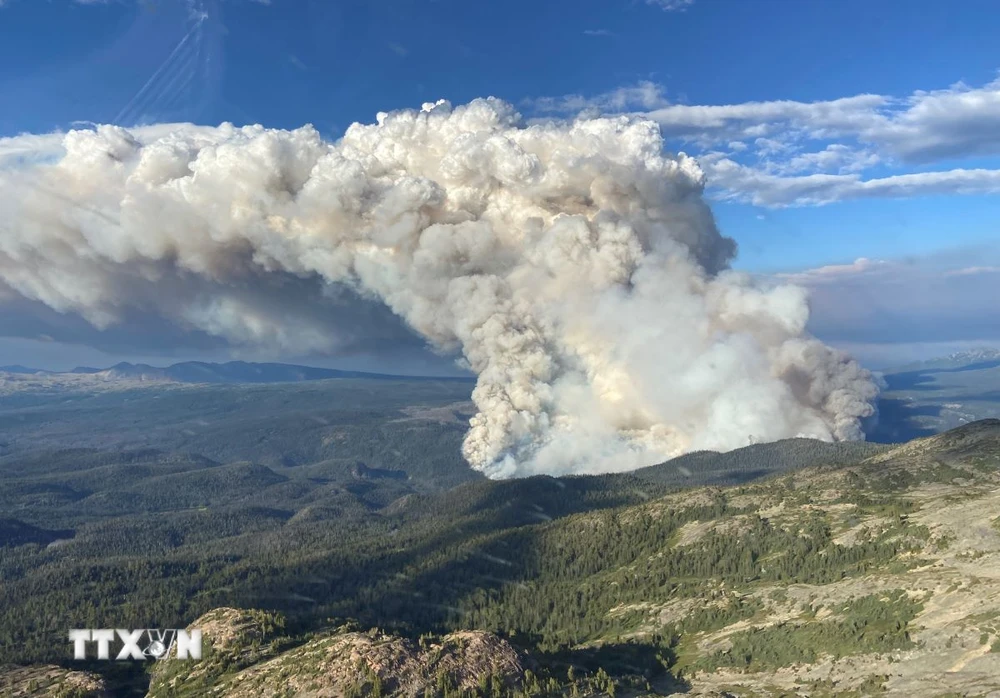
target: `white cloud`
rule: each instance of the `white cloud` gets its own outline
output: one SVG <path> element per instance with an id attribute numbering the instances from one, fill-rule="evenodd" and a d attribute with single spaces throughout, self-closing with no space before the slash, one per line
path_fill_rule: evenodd
<path id="1" fill-rule="evenodd" d="M 866 258 L 858 258 L 853 263 L 847 264 L 826 265 L 821 267 L 808 269 L 790 273 L 781 273 L 777 275 L 782 280 L 802 285 L 811 286 L 822 283 L 835 282 L 843 278 L 868 273 L 877 273 L 889 263 L 884 260 L 873 260 Z"/>
<path id="2" fill-rule="evenodd" d="M 587 36 L 598 37 L 607 37 L 615 35 L 608 30 L 604 29 L 588 29 L 583 31 L 583 34 Z"/>
<path id="3" fill-rule="evenodd" d="M 863 140 L 878 143 L 904 160 L 926 163 L 938 159 L 1000 153 L 1000 78 L 980 88 L 971 88 L 961 82 L 945 90 L 915 93 L 906 101 L 906 108 L 879 121 L 875 127 L 863 135 Z"/>
<path id="4" fill-rule="evenodd" d="M 569 114 L 626 113 L 639 115 L 657 121 L 668 144 L 694 153 L 704 166 L 711 190 L 717 199 L 747 202 L 762 206 L 820 205 L 847 199 L 882 197 L 906 197 L 933 194 L 993 194 L 1000 191 L 999 171 L 980 167 L 932 171 L 913 171 L 912 166 L 964 159 L 1000 156 L 1000 78 L 976 88 L 960 82 L 942 90 L 918 91 L 906 97 L 874 94 L 861 94 L 814 102 L 782 100 L 716 105 L 670 104 L 662 86 L 647 81 L 591 97 L 575 95 L 533 101 L 539 111 Z M 864 176 L 867 171 L 879 167 L 878 176 Z"/>
<path id="5" fill-rule="evenodd" d="M 790 144 L 779 139 L 758 137 L 754 142 L 758 154 L 763 156 L 774 155 L 789 151 L 793 148 Z"/>
<path id="6" fill-rule="evenodd" d="M 859 133 L 872 127 L 877 119 L 879 111 L 889 103 L 889 98 L 879 95 L 864 94 L 831 100 L 806 103 L 788 100 L 744 103 L 729 105 L 669 105 L 645 114 L 659 123 L 665 134 L 708 144 L 759 137 L 777 133 L 804 132 L 816 135 L 829 134 Z"/>
<path id="7" fill-rule="evenodd" d="M 960 83 L 943 90 L 916 92 L 904 99 L 883 95 L 863 94 L 825 101 L 803 102 L 786 100 L 722 105 L 671 105 L 646 113 L 661 125 L 665 134 L 708 143 L 745 139 L 748 135 L 793 134 L 801 139 L 849 138 L 872 145 L 887 154 L 908 162 L 930 162 L 943 159 L 1000 153 L 1000 79 L 977 88 Z"/>
<path id="8" fill-rule="evenodd" d="M 829 144 L 824 150 L 798 154 L 784 162 L 775 164 L 774 169 L 779 172 L 786 173 L 793 173 L 807 171 L 835 171 L 842 174 L 861 171 L 879 163 L 881 159 L 877 154 L 869 150 L 858 150 L 843 144 Z"/>
<path id="9" fill-rule="evenodd" d="M 615 113 L 659 109 L 668 103 L 662 86 L 650 81 L 640 81 L 634 85 L 621 87 L 593 97 L 588 97 L 578 94 L 572 94 L 555 97 L 547 97 L 525 100 L 528 105 L 538 112 L 559 114 L 582 113 Z"/>
<path id="10" fill-rule="evenodd" d="M 711 153 L 699 158 L 710 184 L 717 189 L 716 198 L 768 207 L 778 207 L 831 204 L 838 201 L 869 198 L 905 198 L 937 194 L 955 194 L 964 195 L 1000 193 L 1000 170 L 980 169 L 960 169 L 902 174 L 864 180 L 859 173 L 843 174 L 816 173 L 805 175 L 785 176 L 762 169 L 743 165 L 718 153 Z"/>
<path id="11" fill-rule="evenodd" d="M 683 11 L 694 4 L 695 0 L 646 0 L 646 4 L 658 7 L 666 11 Z"/>

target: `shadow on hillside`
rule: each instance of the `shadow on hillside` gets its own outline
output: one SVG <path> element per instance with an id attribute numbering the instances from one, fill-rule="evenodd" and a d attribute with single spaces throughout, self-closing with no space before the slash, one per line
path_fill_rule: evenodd
<path id="1" fill-rule="evenodd" d="M 911 402 L 906 400 L 890 398 L 881 398 L 878 404 L 879 413 L 877 425 L 867 436 L 867 440 L 878 443 L 899 443 L 909 441 L 915 438 L 930 436 L 936 433 L 935 429 L 919 422 L 918 417 L 940 417 L 942 406 L 934 405 L 915 405 Z"/>
<path id="2" fill-rule="evenodd" d="M 423 632 L 444 633 L 458 628 L 501 629 L 518 634 L 514 644 L 529 649 L 540 661 L 547 662 L 549 655 L 538 655 L 538 644 L 528 644 L 531 633 L 546 625 L 545 616 L 561 612 L 566 642 L 575 643 L 606 634 L 591 608 L 584 607 L 578 599 L 554 598 L 531 608 L 507 607 L 502 613 L 494 604 L 508 587 L 521 587 L 540 574 L 540 557 L 547 553 L 539 535 L 549 522 L 577 512 L 616 508 L 642 499 L 628 489 L 601 493 L 594 479 L 536 477 L 529 480 L 465 485 L 443 495 L 414 499 L 414 510 L 393 520 L 401 525 L 400 534 L 368 540 L 378 551 L 333 549 L 326 555 L 313 555 L 289 565 L 281 574 L 257 583 L 240 583 L 227 600 L 233 605 L 285 611 L 296 631 L 322 626 L 331 618 L 354 618 L 363 627 L 377 627 L 414 638 Z M 613 676 L 620 673 L 669 682 L 670 650 L 665 643 L 618 643 L 585 651 L 569 650 L 562 661 L 567 665 L 598 666 Z M 308 547 L 317 552 L 325 545 L 315 526 Z M 405 540 L 406 527 L 430 527 L 414 539 Z M 549 633 L 548 648 L 554 648 L 554 634 Z M 637 482 L 655 493 L 658 486 Z M 329 536 L 343 535 L 331 526 Z M 666 668 L 657 653 L 668 658 Z M 427 517 L 428 509 L 440 518 Z"/>
<path id="3" fill-rule="evenodd" d="M 651 641 L 632 640 L 625 642 L 617 642 L 582 648 L 562 648 L 552 651 L 531 651 L 530 656 L 542 664 L 559 677 L 567 677 L 571 668 L 577 677 L 595 676 L 600 669 L 614 677 L 642 677 L 659 693 L 684 693 L 690 690 L 692 684 L 675 676 L 669 671 L 676 661 L 674 650 L 664 644 Z M 512 644 L 530 649 L 542 644 L 542 637 L 533 635 L 519 635 L 508 639 Z"/>
<path id="4" fill-rule="evenodd" d="M 413 496 L 410 505 L 386 517 L 386 525 L 399 526 L 401 531 L 414 526 L 426 529 L 414 539 L 406 540 L 404 536 L 374 536 L 355 551 L 337 545 L 343 533 L 334 522 L 308 524 L 310 546 L 314 551 L 329 550 L 286 565 L 279 573 L 251 582 L 239 582 L 219 601 L 242 607 L 256 607 L 283 612 L 306 624 L 324 615 L 353 617 L 367 627 L 377 626 L 401 632 L 443 631 L 461 625 L 460 600 L 477 593 L 492 594 L 509 584 L 522 582 L 530 573 L 532 562 L 526 555 L 535 552 L 532 527 L 580 512 L 612 509 L 642 501 L 642 496 L 630 490 L 602 493 L 595 478 L 555 478 L 540 476 L 521 480 L 467 483 L 440 495 Z M 654 495 L 667 488 L 636 481 Z M 379 550 L 365 550 L 366 545 L 377 545 Z"/>

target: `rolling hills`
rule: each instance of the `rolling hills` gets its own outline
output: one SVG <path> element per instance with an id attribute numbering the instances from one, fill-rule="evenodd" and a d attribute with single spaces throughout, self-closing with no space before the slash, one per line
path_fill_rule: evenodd
<path id="1" fill-rule="evenodd" d="M 298 509 L 269 495 L 273 509 L 249 493 L 288 485 L 259 470 L 221 475 L 225 466 L 205 464 L 194 472 L 219 471 L 222 485 L 199 484 L 198 490 L 234 490 L 229 499 L 206 507 L 89 518 L 74 538 L 55 547 L 36 543 L 7 547 L 1 568 L 9 601 L 0 617 L 0 642 L 20 649 L 19 662 L 61 661 L 32 638 L 60 636 L 66 627 L 113 616 L 125 626 L 160 627 L 247 616 L 235 609 L 260 609 L 257 622 L 271 628 L 249 654 L 215 664 L 156 664 L 150 679 L 129 678 L 150 695 L 280 695 L 289 684 L 310 695 L 412 695 L 516 695 L 667 695 L 677 692 L 707 695 L 981 695 L 1000 686 L 1000 575 L 1000 530 L 1000 420 L 987 420 L 907 444 L 829 460 L 792 441 L 783 463 L 802 457 L 806 466 L 736 485 L 676 489 L 635 474 L 508 481 L 470 481 L 453 488 L 405 494 L 388 502 L 324 516 L 325 496 Z M 458 636 L 518 660 L 463 677 L 451 670 L 466 660 L 438 665 L 443 652 L 463 652 Z M 79 595 L 80 574 L 90 581 L 91 594 Z M 750 463 L 764 457 L 750 446 Z M 394 485 L 393 477 L 365 482 Z"/>
<path id="2" fill-rule="evenodd" d="M 297 399 L 293 384 L 313 383 L 327 385 L 338 382 L 371 385 L 372 381 L 392 383 L 396 386 L 412 386 L 425 382 L 435 385 L 450 385 L 456 402 L 469 400 L 474 381 L 471 377 L 419 377 L 348 371 L 278 363 L 256 363 L 237 361 L 215 363 L 190 361 L 159 368 L 145 364 L 121 363 L 105 369 L 80 367 L 68 372 L 56 372 L 18 365 L 0 367 L 0 403 L 18 403 L 33 396 L 37 404 L 52 400 L 69 401 L 93 394 L 136 393 L 140 388 L 149 391 L 189 390 L 196 394 L 212 395 L 204 391 L 206 386 L 244 388 L 269 386 L 279 391 L 288 390 L 290 399 Z M 1000 350 L 985 348 L 891 368 L 878 373 L 884 384 L 878 402 L 878 418 L 866 424 L 869 442 L 895 443 L 933 434 L 979 419 L 1000 417 Z M 367 397 L 373 397 L 376 408 L 383 394 L 394 392 L 391 388 L 386 391 L 371 389 Z"/>
<path id="3" fill-rule="evenodd" d="M 465 381 L 346 377 L 274 383 L 190 383 L 119 378 L 95 386 L 89 373 L 61 379 L 22 373 L 30 383 L 8 382 L 0 400 L 0 642 L 7 668 L 0 675 L 0 695 L 241 695 L 278 695 L 290 685 L 308 695 L 497 695 L 986 695 L 1000 673 L 1000 531 L 1000 420 L 978 421 L 904 444 L 824 443 L 801 438 L 749 446 L 728 453 L 698 452 L 627 474 L 491 482 L 467 467 L 458 452 L 472 408 Z M 201 623 L 237 641 L 200 665 L 75 663 L 67 659 L 67 627 L 177 627 Z M 990 359 L 959 357 L 950 364 L 911 367 L 888 380 L 890 401 L 907 387 L 933 401 L 946 381 L 988 378 Z"/>

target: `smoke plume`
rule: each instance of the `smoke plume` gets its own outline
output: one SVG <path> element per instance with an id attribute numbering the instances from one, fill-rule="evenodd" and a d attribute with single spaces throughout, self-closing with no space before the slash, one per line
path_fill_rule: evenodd
<path id="1" fill-rule="evenodd" d="M 383 303 L 440 352 L 455 352 L 479 377 L 473 396 L 478 409 L 462 448 L 471 465 L 492 477 L 626 470 L 695 449 L 730 449 L 758 441 L 805 435 L 826 440 L 863 438 L 859 420 L 872 414 L 876 388 L 867 370 L 804 333 L 809 310 L 805 292 L 794 285 L 765 285 L 729 268 L 736 243 L 720 234 L 702 194 L 705 179 L 693 158 L 667 155 L 655 123 L 622 116 L 527 125 L 508 104 L 488 98 L 455 108 L 444 101 L 415 110 L 379 114 L 375 125 L 354 124 L 333 144 L 309 126 L 288 132 L 260 127 L 165 125 L 127 130 L 113 125 L 69 132 L 53 152 L 19 151 L 17 138 L 5 143 L 18 162 L 0 170 L 0 295 L 37 301 L 106 329 L 138 311 L 242 345 L 273 345 L 302 353 L 337 351 L 338 332 L 316 317 L 347 288 L 366 299 Z"/>

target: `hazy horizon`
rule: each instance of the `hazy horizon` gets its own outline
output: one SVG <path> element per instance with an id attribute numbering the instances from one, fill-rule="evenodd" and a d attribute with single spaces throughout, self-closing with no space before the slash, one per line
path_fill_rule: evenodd
<path id="1" fill-rule="evenodd" d="M 374 356 L 336 357 L 308 357 L 261 355 L 197 354 L 177 356 L 123 354 L 100 354 L 89 348 L 79 348 L 78 360 L 74 360 L 72 351 L 61 345 L 53 346 L 50 354 L 40 349 L 56 343 L 26 340 L 16 341 L 0 339 L 0 366 L 19 366 L 53 372 L 66 372 L 81 367 L 105 369 L 121 363 L 142 364 L 160 368 L 184 362 L 225 363 L 235 361 L 244 361 L 250 363 L 276 363 L 319 368 L 400 375 L 453 377 L 457 376 L 474 378 L 474 374 L 458 366 L 453 359 L 435 355 L 429 351 L 387 361 Z M 891 345 L 870 345 L 853 350 L 849 347 L 835 347 L 845 351 L 869 370 L 878 371 L 896 368 L 910 363 L 942 358 L 955 353 L 983 350 L 997 350 L 1000 345 L 980 342 L 928 343 L 901 346 Z"/>

